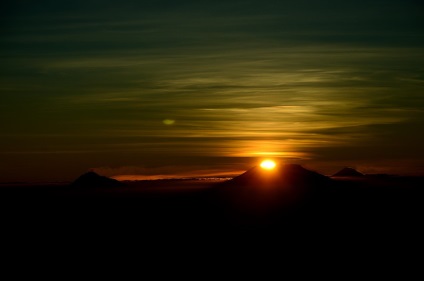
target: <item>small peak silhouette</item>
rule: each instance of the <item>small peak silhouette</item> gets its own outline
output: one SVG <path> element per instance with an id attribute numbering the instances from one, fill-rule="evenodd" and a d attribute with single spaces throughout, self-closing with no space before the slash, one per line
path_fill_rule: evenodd
<path id="1" fill-rule="evenodd" d="M 333 175 L 333 177 L 363 177 L 364 175 L 355 169 L 351 167 L 345 167 Z"/>
<path id="2" fill-rule="evenodd" d="M 91 171 L 82 175 L 74 181 L 71 185 L 74 187 L 82 187 L 86 188 L 93 187 L 108 187 L 106 188 L 124 186 L 124 184 L 123 183 L 118 181 L 118 180 L 113 179 L 103 176 L 101 176 L 96 173 L 92 171 Z"/>

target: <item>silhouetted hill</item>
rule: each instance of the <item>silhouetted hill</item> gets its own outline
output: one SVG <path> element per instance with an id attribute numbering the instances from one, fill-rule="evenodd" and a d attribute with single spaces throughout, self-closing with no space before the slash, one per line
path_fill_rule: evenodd
<path id="1" fill-rule="evenodd" d="M 253 167 L 241 175 L 231 180 L 217 186 L 214 190 L 219 202 L 233 210 L 238 217 L 240 213 L 260 215 L 272 212 L 277 212 L 289 208 L 291 209 L 296 208 L 310 201 L 321 197 L 328 193 L 329 189 L 333 182 L 330 178 L 315 172 L 306 169 L 299 165 L 291 164 L 277 166 L 274 170 L 267 170 L 260 167 Z"/>
<path id="2" fill-rule="evenodd" d="M 72 187 L 82 187 L 86 188 L 95 187 L 102 187 L 109 188 L 116 187 L 125 186 L 125 184 L 114 179 L 109 178 L 104 176 L 101 176 L 94 172 L 88 172 L 82 175 L 71 184 Z"/>
<path id="3" fill-rule="evenodd" d="M 345 167 L 333 175 L 333 177 L 362 177 L 365 175 L 359 172 L 355 169 L 350 167 Z"/>
<path id="4" fill-rule="evenodd" d="M 331 182 L 331 179 L 316 172 L 308 170 L 297 164 L 278 165 L 274 170 L 266 170 L 257 166 L 252 168 L 241 175 L 236 177 L 229 181 L 232 184 L 247 186 L 257 185 L 276 186 L 298 185 L 305 186 L 303 185 L 313 186 L 325 184 Z"/>

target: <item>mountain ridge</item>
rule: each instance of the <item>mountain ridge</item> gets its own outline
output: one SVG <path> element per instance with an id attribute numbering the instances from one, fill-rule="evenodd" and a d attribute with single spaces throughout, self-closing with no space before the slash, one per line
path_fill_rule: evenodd
<path id="1" fill-rule="evenodd" d="M 74 181 L 71 184 L 72 187 L 87 188 L 107 188 L 120 187 L 125 186 L 125 184 L 117 180 L 103 176 L 99 175 L 92 171 L 88 171 L 90 172 L 85 173 L 80 176 Z"/>

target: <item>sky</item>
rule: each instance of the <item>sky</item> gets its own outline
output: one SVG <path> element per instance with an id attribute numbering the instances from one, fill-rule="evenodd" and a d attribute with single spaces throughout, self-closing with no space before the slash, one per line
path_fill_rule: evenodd
<path id="1" fill-rule="evenodd" d="M 0 181 L 68 181 L 91 169 L 107 176 L 136 175 L 154 177 L 216 175 L 235 175 L 255 165 L 263 158 L 272 158 L 284 163 L 298 163 L 325 174 L 331 174 L 345 166 L 352 166 L 367 173 L 424 174 L 424 5 L 422 1 L 402 0 L 381 0 L 309 1 L 304 0 L 184 1 L 106 1 L 75 0 L 71 1 L 7 1 L 0 3 Z"/>

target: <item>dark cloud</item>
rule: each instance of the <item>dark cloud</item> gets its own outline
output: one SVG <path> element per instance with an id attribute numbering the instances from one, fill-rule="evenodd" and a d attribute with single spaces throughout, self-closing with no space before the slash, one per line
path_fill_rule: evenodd
<path id="1" fill-rule="evenodd" d="M 302 159 L 307 163 L 324 166 L 340 157 L 341 161 L 363 161 L 362 165 L 383 167 L 381 159 L 396 149 L 396 156 L 415 164 L 421 153 L 422 133 L 417 129 L 424 119 L 423 108 L 424 73 L 422 4 L 418 1 L 393 1 L 213 1 L 99 1 L 10 1 L 2 3 L 0 50 L 0 68 L 1 120 L 1 155 L 7 155 L 11 165 L 2 167 L 13 175 L 20 159 L 25 162 L 37 161 L 41 157 L 47 166 L 57 165 L 61 155 L 76 167 L 145 167 L 150 161 L 173 167 L 176 162 L 187 165 L 204 161 L 215 170 L 226 159 L 231 159 L 231 165 L 246 165 L 250 160 L 265 156 Z M 173 120 L 173 124 L 165 124 L 163 120 Z"/>

